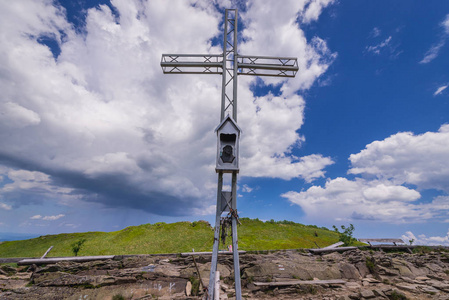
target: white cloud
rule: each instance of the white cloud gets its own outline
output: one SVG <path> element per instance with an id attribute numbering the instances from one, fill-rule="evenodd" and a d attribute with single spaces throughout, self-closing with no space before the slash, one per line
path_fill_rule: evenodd
<path id="1" fill-rule="evenodd" d="M 0 209 L 9 210 L 13 209 L 12 208 L 12 206 L 10 205 L 6 205 L 8 204 L 2 203 L 0 201 Z"/>
<path id="2" fill-rule="evenodd" d="M 192 214 L 197 216 L 201 216 L 212 215 L 216 213 L 216 205 L 210 205 L 210 206 L 203 208 L 197 208 L 193 209 Z"/>
<path id="3" fill-rule="evenodd" d="M 375 38 L 376 37 L 380 36 L 381 32 L 382 31 L 378 28 L 376 27 L 375 26 L 371 32 L 371 36 Z"/>
<path id="4" fill-rule="evenodd" d="M 449 14 L 447 14 L 444 21 L 441 24 L 441 25 L 444 29 L 446 34 L 448 34 L 449 36 Z"/>
<path id="5" fill-rule="evenodd" d="M 431 204 L 423 206 L 412 202 L 420 198 L 420 193 L 414 190 L 401 186 L 394 185 L 390 183 L 376 180 L 367 180 L 358 178 L 354 180 L 349 180 L 345 178 L 337 178 L 332 180 L 328 179 L 324 187 L 317 186 L 313 186 L 304 191 L 298 192 L 291 191 L 282 195 L 292 203 L 300 206 L 310 220 L 375 220 L 392 223 L 413 222 L 425 220 L 434 217 L 437 212 L 437 203 L 433 207 Z M 449 212 L 449 208 L 445 209 Z"/>
<path id="6" fill-rule="evenodd" d="M 445 86 L 440 86 L 434 93 L 433 95 L 435 96 L 441 94 L 449 85 L 443 85 Z"/>
<path id="7" fill-rule="evenodd" d="M 11 181 L 0 187 L 0 196 L 6 199 L 14 199 L 14 205 L 18 207 L 24 204 L 37 203 L 42 203 L 46 200 L 50 200 L 62 204 L 65 202 L 75 201 L 80 198 L 80 195 L 72 194 L 74 189 L 61 186 L 58 185 L 53 182 L 49 175 L 41 172 L 24 170 L 19 170 L 8 168 L 2 168 L 0 172 Z"/>
<path id="8" fill-rule="evenodd" d="M 445 20 L 440 24 L 443 29 L 445 34 L 440 38 L 439 42 L 435 44 L 425 53 L 424 57 L 420 62 L 421 64 L 425 64 L 430 62 L 435 59 L 438 55 L 441 49 L 445 44 L 446 43 L 447 35 L 449 35 L 449 14 L 445 16 Z"/>
<path id="9" fill-rule="evenodd" d="M 63 214 L 58 214 L 60 215 L 46 216 L 37 215 L 30 217 L 30 219 L 35 220 L 39 220 L 52 221 L 57 220 L 66 216 Z"/>
<path id="10" fill-rule="evenodd" d="M 382 49 L 386 47 L 389 47 L 390 45 L 391 39 L 392 41 L 392 36 L 387 37 L 385 40 L 378 44 L 373 46 L 370 46 L 366 47 L 366 50 L 369 52 L 371 52 L 377 55 L 379 55 Z"/>
<path id="11" fill-rule="evenodd" d="M 352 167 L 349 171 L 350 174 L 357 174 L 372 175 L 382 179 L 387 179 L 396 184 L 400 185 L 405 183 L 415 185 L 421 189 L 438 189 L 449 193 L 449 123 L 441 126 L 438 132 L 428 132 L 419 135 L 415 135 L 410 132 L 402 132 L 391 136 L 381 141 L 376 141 L 366 146 L 366 148 L 359 153 L 350 155 L 349 159 L 351 163 Z"/>
<path id="12" fill-rule="evenodd" d="M 441 40 L 436 44 L 431 47 L 425 54 L 423 59 L 419 62 L 422 64 L 425 64 L 430 62 L 435 59 L 438 55 L 441 49 L 445 44 L 445 39 Z"/>
<path id="13" fill-rule="evenodd" d="M 324 8 L 331 4 L 335 2 L 335 0 L 311 0 L 306 7 L 305 11 L 303 13 L 303 19 L 304 23 L 309 23 L 313 21 L 316 21 Z"/>
<path id="14" fill-rule="evenodd" d="M 209 1 L 195 2 L 195 7 L 185 0 L 174 5 L 166 1 L 111 1 L 119 13 L 118 20 L 105 4 L 87 11 L 85 33 L 77 33 L 65 18 L 65 13 L 49 0 L 0 2 L 1 53 L 0 70 L 0 106 L 10 119 L 0 125 L 1 157 L 12 166 L 7 176 L 13 181 L 2 188 L 0 193 L 14 199 L 17 205 L 33 202 L 40 203 L 43 198 L 74 205 L 79 200 L 98 202 L 110 206 L 125 206 L 144 209 L 153 213 L 175 215 L 207 210 L 215 200 L 216 178 L 214 172 L 216 142 L 213 130 L 218 123 L 221 89 L 220 76 L 163 75 L 159 64 L 162 53 L 221 53 L 221 48 L 211 46 L 211 39 L 220 35 L 222 16 Z M 282 95 L 255 98 L 250 89 L 253 79 L 241 77 L 239 88 L 239 124 L 243 130 L 241 145 L 241 174 L 245 176 L 268 176 L 288 179 L 298 177 L 311 181 L 324 175 L 323 168 L 332 163 L 331 159 L 317 154 L 299 158 L 290 155 L 293 147 L 298 147 L 303 139 L 296 133 L 303 123 L 304 100 L 296 94 L 297 90 L 309 88 L 337 56 L 327 48 L 326 42 L 317 36 L 308 42 L 296 19 L 306 9 L 306 20 L 314 20 L 331 1 L 292 1 L 278 5 L 274 2 L 251 4 L 241 16 L 246 27 L 243 34 L 247 40 L 240 45 L 239 52 L 254 55 L 298 56 L 300 71 L 294 80 L 266 79 L 265 83 L 282 83 Z M 52 37 L 60 47 L 61 54 L 55 59 L 49 47 L 38 42 L 38 37 Z"/>
<path id="15" fill-rule="evenodd" d="M 403 236 L 402 234 L 401 238 L 404 242 L 409 243 L 410 240 L 413 240 L 413 245 L 427 245 L 429 246 L 434 245 L 449 246 L 449 229 L 448 232 L 445 236 L 439 236 L 427 237 L 426 235 L 422 234 L 417 237 L 410 231 L 407 231 Z"/>
<path id="16" fill-rule="evenodd" d="M 344 178 L 328 179 L 324 187 L 313 186 L 306 190 L 299 192 L 291 191 L 282 195 L 293 204 L 299 205 L 310 220 L 377 220 L 390 223 L 410 223 L 423 222 L 430 220 L 437 222 L 445 222 L 449 213 L 449 198 L 445 195 L 436 197 L 429 202 L 418 202 L 421 196 L 418 190 L 429 189 L 436 189 L 449 193 L 449 125 L 441 125 L 439 132 L 427 132 L 418 136 L 408 132 L 398 133 L 383 140 L 373 142 L 360 152 L 349 157 L 352 167 L 348 173 L 364 176 L 353 180 Z M 410 186 L 417 186 L 417 191 Z"/>
<path id="17" fill-rule="evenodd" d="M 60 219 L 61 218 L 65 216 L 64 214 L 61 214 L 57 215 L 49 216 L 45 216 L 41 219 L 44 220 L 51 221 Z"/>
<path id="18" fill-rule="evenodd" d="M 253 190 L 254 189 L 249 186 L 245 184 L 244 184 L 242 188 L 242 192 L 249 193 L 251 193 Z"/>
<path id="19" fill-rule="evenodd" d="M 0 103 L 0 121 L 2 125 L 14 128 L 20 128 L 32 125 L 36 125 L 40 123 L 40 116 L 33 111 L 23 107 L 16 103 L 7 102 L 5 103 Z"/>

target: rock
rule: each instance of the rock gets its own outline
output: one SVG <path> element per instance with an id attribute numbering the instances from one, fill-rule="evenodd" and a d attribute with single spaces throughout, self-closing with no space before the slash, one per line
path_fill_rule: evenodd
<path id="1" fill-rule="evenodd" d="M 440 290 L 437 289 L 433 287 L 429 286 L 422 286 L 424 287 L 420 287 L 420 291 L 421 290 L 426 293 L 434 295 L 440 293 Z"/>
<path id="2" fill-rule="evenodd" d="M 367 266 L 366 267 L 366 262 L 357 262 L 355 265 L 355 266 L 359 272 L 359 273 L 361 277 L 365 277 L 369 275 L 372 276 Z"/>
<path id="3" fill-rule="evenodd" d="M 366 290 L 362 290 L 360 294 L 362 298 L 367 299 L 375 298 L 376 297 L 373 291 L 372 291 L 368 289 L 364 289 Z"/>
<path id="4" fill-rule="evenodd" d="M 1 275 L 7 275 L 9 276 L 16 273 L 17 271 L 16 269 L 8 265 L 3 265 L 1 266 L 0 267 L 0 271 L 2 271 Z"/>
<path id="5" fill-rule="evenodd" d="M 356 267 L 355 267 L 351 264 L 345 263 L 341 263 L 338 265 L 341 273 L 341 277 L 345 279 L 353 279 L 357 280 L 361 279 L 361 276 L 359 272 Z"/>
<path id="6" fill-rule="evenodd" d="M 192 286 L 191 282 L 189 280 L 186 285 L 185 292 L 187 297 L 191 296 Z"/>
<path id="7" fill-rule="evenodd" d="M 373 290 L 372 290 L 376 297 L 379 298 L 384 298 L 386 297 L 382 289 L 375 289 Z"/>
<path id="8" fill-rule="evenodd" d="M 54 286 L 72 286 L 93 287 L 97 287 L 111 285 L 118 285 L 120 284 L 136 282 L 136 278 L 132 277 L 123 277 L 101 276 L 81 276 L 67 273 L 59 272 L 50 273 L 46 273 L 38 274 L 33 278 L 34 282 L 37 286 L 45 287 Z"/>
<path id="9" fill-rule="evenodd" d="M 425 281 L 430 280 L 430 278 L 426 276 L 419 276 L 414 279 L 420 281 Z"/>
<path id="10" fill-rule="evenodd" d="M 365 277 L 367 278 L 363 278 L 363 281 L 365 281 L 369 283 L 380 283 L 380 281 L 374 278 L 370 277 Z"/>
<path id="11" fill-rule="evenodd" d="M 396 284 L 396 287 L 400 288 L 399 289 L 411 292 L 416 292 L 417 290 L 418 285 L 417 287 L 417 285 L 409 284 L 401 283 L 403 284 Z"/>
<path id="12" fill-rule="evenodd" d="M 430 280 L 426 282 L 426 284 L 438 289 L 443 290 L 449 290 L 449 284 L 446 282 L 438 281 L 434 280 Z"/>
<path id="13" fill-rule="evenodd" d="M 359 284 L 355 282 L 348 282 L 344 285 L 349 289 L 357 289 L 361 288 L 360 284 Z"/>

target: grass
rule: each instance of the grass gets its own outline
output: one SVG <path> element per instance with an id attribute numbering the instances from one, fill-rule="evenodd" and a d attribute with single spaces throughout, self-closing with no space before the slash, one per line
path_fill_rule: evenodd
<path id="1" fill-rule="evenodd" d="M 190 252 L 193 248 L 197 251 L 211 251 L 213 242 L 213 229 L 207 222 L 200 221 L 192 223 L 188 222 L 146 224 L 138 226 L 131 226 L 119 231 L 111 232 L 94 232 L 48 235 L 28 240 L 3 242 L 0 246 L 0 257 L 40 257 L 51 246 L 55 246 L 46 257 L 73 256 L 72 244 L 82 239 L 87 239 L 79 253 L 80 256 L 93 255 L 149 254 Z M 266 222 L 244 218 L 240 220 L 242 225 L 238 227 L 239 243 L 239 249 L 250 251 L 261 250 L 308 248 L 316 247 L 315 243 L 322 247 L 338 242 L 338 235 L 334 232 L 327 229 L 314 226 L 308 226 L 288 221 L 277 222 L 273 221 Z M 227 244 L 231 244 L 231 237 L 227 237 Z M 219 243 L 221 248 L 226 248 Z"/>

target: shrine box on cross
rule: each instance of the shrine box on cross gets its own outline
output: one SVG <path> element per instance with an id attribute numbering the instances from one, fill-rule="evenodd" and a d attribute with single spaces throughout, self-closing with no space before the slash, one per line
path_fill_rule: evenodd
<path id="1" fill-rule="evenodd" d="M 217 149 L 216 170 L 217 172 L 222 171 L 226 173 L 235 171 L 239 172 L 239 141 L 241 129 L 240 129 L 235 121 L 228 115 L 219 125 L 214 132 L 217 132 Z"/>

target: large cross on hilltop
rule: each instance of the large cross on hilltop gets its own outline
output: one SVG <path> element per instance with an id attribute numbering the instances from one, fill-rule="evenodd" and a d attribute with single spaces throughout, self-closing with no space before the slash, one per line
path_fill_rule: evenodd
<path id="1" fill-rule="evenodd" d="M 238 15 L 237 9 L 226 9 L 225 13 L 223 54 L 163 54 L 161 64 L 164 74 L 222 74 L 222 89 L 220 123 L 216 129 L 218 138 L 217 143 L 217 155 L 216 170 L 218 178 L 216 216 L 213 247 L 208 294 L 208 299 L 213 300 L 216 296 L 214 292 L 214 283 L 217 266 L 220 232 L 220 226 L 225 226 L 226 218 L 222 221 L 221 215 L 225 212 L 229 212 L 228 217 L 231 221 L 236 299 L 241 300 L 241 288 L 237 232 L 237 225 L 238 219 L 236 202 L 237 194 L 237 175 L 239 171 L 238 162 L 240 129 L 237 125 L 237 75 L 269 76 L 282 77 L 294 77 L 298 70 L 297 58 L 285 57 L 251 56 L 241 55 L 237 52 L 237 32 Z M 231 191 L 223 191 L 223 173 L 232 173 Z"/>

